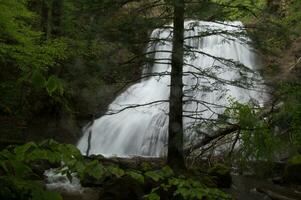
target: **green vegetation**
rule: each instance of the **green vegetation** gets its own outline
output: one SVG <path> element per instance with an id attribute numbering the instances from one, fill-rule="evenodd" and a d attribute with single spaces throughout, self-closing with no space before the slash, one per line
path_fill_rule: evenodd
<path id="1" fill-rule="evenodd" d="M 301 168 L 301 155 L 299 154 L 300 155 L 296 155 L 289 160 L 285 168 L 284 175 L 284 180 L 289 183 L 295 183 L 300 184 L 301 182 L 300 170 Z"/>
<path id="2" fill-rule="evenodd" d="M 79 178 L 82 184 L 98 184 L 104 187 L 114 181 L 116 184 L 128 177 L 127 185 L 131 185 L 137 183 L 138 185 L 135 190 L 142 188 L 145 192 L 144 199 L 168 199 L 173 196 L 183 200 L 202 199 L 202 198 L 215 200 L 220 199 L 231 199 L 230 196 L 220 190 L 206 186 L 202 181 L 202 176 L 195 174 L 192 176 L 176 175 L 170 168 L 166 166 L 159 170 L 153 169 L 146 165 L 142 170 L 127 168 L 122 168 L 116 164 L 104 164 L 98 160 L 85 159 L 81 154 L 77 148 L 71 145 L 60 144 L 52 140 L 48 140 L 38 144 L 31 142 L 21 146 L 7 148 L 0 152 L 0 183 L 1 187 L 0 194 L 0 199 L 24 199 L 57 200 L 61 199 L 60 195 L 55 192 L 50 192 L 45 189 L 43 183 L 43 175 L 44 171 L 52 167 L 56 167 L 56 173 L 60 173 L 67 176 L 70 181 L 75 177 Z M 104 196 L 109 194 L 103 193 Z"/>
<path id="3" fill-rule="evenodd" d="M 239 152 L 240 155 L 236 157 L 245 161 L 255 160 L 263 160 L 267 159 L 271 161 L 274 160 L 276 155 L 285 147 L 281 145 L 280 138 L 278 138 L 277 133 L 274 132 L 273 127 L 270 126 L 270 122 L 268 117 L 269 113 L 265 110 L 246 104 L 241 104 L 234 101 L 230 109 L 226 110 L 225 115 L 229 117 L 232 120 L 238 122 L 239 130 L 238 134 L 240 135 L 242 141 L 241 148 Z"/>
<path id="4" fill-rule="evenodd" d="M 1 14 L 0 18 L 1 28 L 1 46 L 0 50 L 1 62 L 1 93 L 6 95 L 1 100 L 1 108 L 9 114 L 15 115 L 24 112 L 24 107 L 21 109 L 18 102 L 22 95 L 22 87 L 27 87 L 36 92 L 42 89 L 50 96 L 55 96 L 58 98 L 64 94 L 64 87 L 62 81 L 54 74 L 47 74 L 48 71 L 53 69 L 55 65 L 67 58 L 67 43 L 62 39 L 43 40 L 43 33 L 31 27 L 33 21 L 37 17 L 35 13 L 28 10 L 26 6 L 26 1 L 0 1 Z M 28 90 L 23 92 L 28 94 Z"/>
<path id="5" fill-rule="evenodd" d="M 67 0 L 63 1 L 51 0 L 16 0 L 8 1 L 0 0 L 0 7 L 1 11 L 0 18 L 0 63 L 1 67 L 0 78 L 0 127 L 7 127 L 1 131 L 1 140 L 42 140 L 46 137 L 52 137 L 64 142 L 75 142 L 80 134 L 80 124 L 91 119 L 93 115 L 103 112 L 108 104 L 113 99 L 124 83 L 139 77 L 143 61 L 136 60 L 126 63 L 131 58 L 141 54 L 148 39 L 148 32 L 154 26 L 144 16 L 128 13 L 128 8 L 122 8 L 123 3 L 117 1 L 113 4 L 103 1 L 88 2 Z M 134 18 L 136 25 L 130 23 Z M 42 127 L 38 126 L 45 123 L 49 124 Z M 20 124 L 16 128 L 15 123 Z M 42 136 L 39 132 L 45 132 Z"/>

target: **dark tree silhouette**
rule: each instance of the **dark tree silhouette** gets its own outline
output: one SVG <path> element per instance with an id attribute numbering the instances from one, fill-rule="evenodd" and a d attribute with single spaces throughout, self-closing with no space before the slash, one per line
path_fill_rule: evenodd
<path id="1" fill-rule="evenodd" d="M 173 33 L 173 45 L 171 66 L 171 79 L 170 92 L 169 115 L 169 123 L 168 152 L 168 156 L 167 160 L 169 165 L 174 168 L 184 168 L 185 166 L 184 162 L 183 147 L 183 137 L 184 133 L 183 128 L 183 90 L 183 83 L 182 79 L 183 69 L 184 38 L 184 0 L 173 0 L 174 12 L 174 18 L 173 22 L 174 26 Z"/>

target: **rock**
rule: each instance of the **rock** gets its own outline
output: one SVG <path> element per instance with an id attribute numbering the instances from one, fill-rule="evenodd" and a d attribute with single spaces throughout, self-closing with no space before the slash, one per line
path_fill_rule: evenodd
<path id="1" fill-rule="evenodd" d="M 101 154 L 95 155 L 93 154 L 88 157 L 93 160 L 97 160 L 101 161 L 107 159 L 102 155 Z"/>
<path id="2" fill-rule="evenodd" d="M 274 177 L 272 180 L 273 183 L 276 184 L 280 185 L 284 183 L 283 177 Z"/>
<path id="3" fill-rule="evenodd" d="M 99 200 L 98 196 L 99 196 L 101 189 L 102 188 L 83 188 L 82 190 L 78 191 L 70 191 L 62 189 L 60 189 L 52 190 L 58 192 L 62 196 L 63 200 Z"/>
<path id="4" fill-rule="evenodd" d="M 208 170 L 208 174 L 212 177 L 213 181 L 216 183 L 217 187 L 224 188 L 229 188 L 231 187 L 232 179 L 230 172 L 230 168 L 225 165 L 221 164 L 217 164 Z"/>
<path id="5" fill-rule="evenodd" d="M 266 194 L 270 199 L 275 200 L 295 200 L 297 199 L 293 199 L 289 197 L 287 197 L 283 195 L 277 193 L 270 190 L 263 189 L 259 188 L 256 188 L 257 191 L 261 193 Z"/>
<path id="6" fill-rule="evenodd" d="M 166 165 L 166 159 L 164 158 L 150 157 L 138 157 L 140 156 L 134 157 L 123 158 L 121 157 L 105 157 L 101 155 L 92 155 L 88 156 L 84 156 L 86 160 L 96 160 L 100 161 L 103 165 L 107 166 L 112 165 L 117 165 L 121 168 L 127 168 L 141 170 L 155 170 L 160 169 L 164 166 Z"/>
<path id="7" fill-rule="evenodd" d="M 136 180 L 128 176 L 125 176 L 118 179 L 116 179 L 110 182 L 105 184 L 101 192 L 100 191 L 99 199 L 104 200 L 140 200 L 145 195 L 144 192 L 144 184 L 142 184 Z"/>
<path id="8" fill-rule="evenodd" d="M 301 184 L 301 155 L 297 155 L 293 157 L 292 157 L 288 162 L 285 168 L 284 173 L 284 178 L 285 182 L 290 183 L 294 183 Z"/>

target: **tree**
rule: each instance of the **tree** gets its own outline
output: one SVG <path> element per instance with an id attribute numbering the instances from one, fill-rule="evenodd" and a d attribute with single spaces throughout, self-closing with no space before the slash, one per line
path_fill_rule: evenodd
<path id="1" fill-rule="evenodd" d="M 184 51 L 188 52 L 191 50 L 184 47 L 184 32 L 185 4 L 184 0 L 173 0 L 172 4 L 174 12 L 173 17 L 173 38 L 172 42 L 173 46 L 171 64 L 171 71 L 170 75 L 171 79 L 170 91 L 169 106 L 169 122 L 168 135 L 169 133 L 168 142 L 168 152 L 167 161 L 170 166 L 176 169 L 185 168 L 183 138 L 184 134 L 183 125 L 183 99 L 184 95 L 183 90 L 183 83 L 182 76 L 183 78 L 184 56 Z M 185 2 L 188 4 L 192 3 L 195 6 L 204 6 L 211 10 L 214 9 L 216 13 L 216 6 L 219 5 L 213 2 L 209 1 L 196 3 L 194 2 Z M 219 131 L 219 132 L 215 134 L 219 136 L 225 134 L 223 135 L 229 134 L 238 130 L 238 126 L 232 126 L 224 130 Z M 204 33 L 207 34 L 220 34 L 218 33 Z M 221 8 L 219 8 L 220 13 L 223 13 Z M 227 33 L 227 31 L 220 30 L 223 32 Z M 201 143 L 205 144 L 204 139 Z M 220 58 L 214 58 L 218 60 Z M 226 59 L 223 61 L 227 61 Z"/>
<path id="2" fill-rule="evenodd" d="M 183 68 L 184 46 L 184 13 L 185 7 L 184 0 L 173 0 L 174 13 L 173 24 L 174 24 L 173 33 L 173 45 L 171 66 L 171 81 L 170 90 L 169 113 L 169 125 L 168 132 L 169 130 L 168 145 L 168 157 L 167 155 L 168 164 L 174 168 L 184 168 L 183 140 L 184 131 L 183 128 L 183 83 L 182 79 L 183 75 Z"/>
<path id="3" fill-rule="evenodd" d="M 34 90 L 43 89 L 51 94 L 57 90 L 63 90 L 62 85 L 57 81 L 56 77 L 50 75 L 46 75 L 45 71 L 49 68 L 53 67 L 59 60 L 64 60 L 66 57 L 66 44 L 62 41 L 55 40 L 46 42 L 41 39 L 43 34 L 30 26 L 35 23 L 35 14 L 26 7 L 26 1 L 17 1 L 13 0 L 8 2 L 2 1 L 0 3 L 0 7 L 2 11 L 0 18 L 0 24 L 2 28 L 2 31 L 0 35 L 0 44 L 1 42 L 0 53 L 1 60 L 0 63 L 2 68 L 7 70 L 2 71 L 0 75 L 3 82 L 4 91 L 6 83 L 10 82 L 12 78 L 14 79 L 13 88 L 19 90 L 20 88 L 20 83 L 23 83 L 22 90 L 11 95 L 16 96 L 21 93 L 29 93 Z M 21 102 L 15 102 L 15 97 L 12 97 L 13 101 L 8 104 L 17 103 Z M 23 104 L 19 109 L 22 109 Z M 24 92 L 25 89 L 28 92 Z"/>

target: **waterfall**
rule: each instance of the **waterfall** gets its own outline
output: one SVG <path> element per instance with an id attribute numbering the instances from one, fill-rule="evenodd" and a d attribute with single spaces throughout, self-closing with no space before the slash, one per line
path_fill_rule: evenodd
<path id="1" fill-rule="evenodd" d="M 187 50 L 184 57 L 185 66 L 183 75 L 184 91 L 184 116 L 183 120 L 185 132 L 185 140 L 187 144 L 196 134 L 197 127 L 201 125 L 210 127 L 210 122 L 217 120 L 229 104 L 229 98 L 245 103 L 251 101 L 263 102 L 263 95 L 258 85 L 262 82 L 259 75 L 255 72 L 259 65 L 254 52 L 249 44 L 250 40 L 247 38 L 241 22 L 219 22 L 185 21 L 185 46 Z M 93 124 L 84 130 L 84 134 L 78 143 L 78 147 L 84 155 L 88 147 L 89 132 L 91 132 L 90 149 L 89 154 L 101 154 L 107 156 L 128 156 L 135 155 L 156 157 L 166 155 L 168 131 L 168 106 L 170 77 L 169 78 L 172 44 L 172 30 L 171 25 L 165 28 L 154 30 L 150 37 L 151 42 L 147 48 L 147 58 L 154 62 L 145 66 L 142 74 L 145 78 L 130 87 L 116 98 L 109 107 L 107 114 L 95 120 Z"/>

